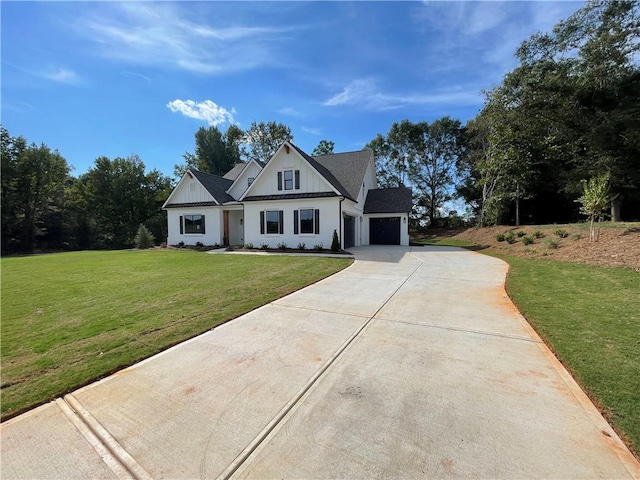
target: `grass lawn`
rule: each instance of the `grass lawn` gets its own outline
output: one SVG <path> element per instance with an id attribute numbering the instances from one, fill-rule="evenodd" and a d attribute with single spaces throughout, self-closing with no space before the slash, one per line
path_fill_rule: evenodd
<path id="1" fill-rule="evenodd" d="M 121 251 L 77 252 L 2 259 L 1 400 L 3 420 L 201 333 L 228 320 L 337 272 L 350 264 L 352 259 L 278 256 L 212 255 L 186 250 L 148 250 L 144 251 Z"/>
<path id="2" fill-rule="evenodd" d="M 640 274 L 629 268 L 608 268 L 542 259 L 528 259 L 482 250 L 482 252 L 505 260 L 510 266 L 506 284 L 508 294 L 529 322 L 552 349 L 606 416 L 636 453 L 640 453 Z M 468 247 L 477 250 L 476 246 L 459 240 L 439 239 L 428 239 L 422 243 Z"/>

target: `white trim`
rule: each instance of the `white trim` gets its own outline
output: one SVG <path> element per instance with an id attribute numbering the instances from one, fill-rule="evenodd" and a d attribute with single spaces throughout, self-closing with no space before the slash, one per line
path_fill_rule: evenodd
<path id="1" fill-rule="evenodd" d="M 252 162 L 255 163 L 262 171 L 263 167 L 254 159 L 252 159 L 247 162 L 246 162 L 244 167 L 238 175 L 231 185 L 226 191 L 226 193 L 229 193 L 231 189 L 235 186 L 244 172 L 249 166 Z M 255 180 L 256 176 L 255 178 L 254 176 L 254 182 Z"/>
<path id="2" fill-rule="evenodd" d="M 185 180 L 186 177 L 190 175 L 189 180 L 194 180 L 199 183 L 202 188 L 208 193 L 216 204 L 216 205 L 220 205 L 220 203 L 202 184 L 198 179 L 196 175 L 192 172 L 189 167 L 176 186 L 173 189 L 171 193 L 167 199 L 162 206 L 161 209 L 165 209 L 168 204 L 169 206 L 170 201 L 181 185 Z"/>

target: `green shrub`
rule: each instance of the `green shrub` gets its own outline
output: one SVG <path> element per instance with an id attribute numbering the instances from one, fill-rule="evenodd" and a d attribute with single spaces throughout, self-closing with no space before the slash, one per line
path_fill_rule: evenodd
<path id="1" fill-rule="evenodd" d="M 580 233 L 576 233 L 572 235 L 571 234 L 571 238 L 575 241 L 582 239 L 583 237 Z"/>
<path id="2" fill-rule="evenodd" d="M 530 245 L 534 243 L 534 237 L 532 236 L 524 236 L 522 239 L 523 244 L 526 245 Z"/>
<path id="3" fill-rule="evenodd" d="M 555 239 L 551 238 L 547 240 L 546 244 L 547 248 L 552 249 L 557 249 L 559 246 L 559 241 Z"/>
<path id="4" fill-rule="evenodd" d="M 245 250 L 246 249 L 253 249 L 254 247 L 254 245 L 250 242 L 249 242 L 244 245 Z"/>
<path id="5" fill-rule="evenodd" d="M 496 235 L 496 240 L 499 242 L 501 242 L 505 241 L 505 234 L 503 233 L 501 233 Z"/>
<path id="6" fill-rule="evenodd" d="M 556 229 L 554 232 L 554 234 L 560 238 L 565 238 L 568 236 L 568 232 L 566 230 L 562 229 Z"/>
<path id="7" fill-rule="evenodd" d="M 140 224 L 134 240 L 136 245 L 138 249 L 146 249 L 150 248 L 154 246 L 154 236 L 144 224 Z"/>
<path id="8" fill-rule="evenodd" d="M 509 232 L 505 234 L 505 240 L 510 244 L 516 243 L 517 241 L 517 240 L 514 233 L 513 232 Z"/>
<path id="9" fill-rule="evenodd" d="M 545 236 L 544 233 L 539 230 L 537 230 L 533 233 L 533 237 L 537 239 L 543 238 Z"/>
<path id="10" fill-rule="evenodd" d="M 306 244 L 302 242 L 301 242 L 297 245 L 297 249 L 301 250 L 305 250 Z"/>
<path id="11" fill-rule="evenodd" d="M 331 247 L 331 251 L 334 252 L 339 252 L 340 250 L 340 243 L 338 235 L 336 230 L 334 230 L 333 235 Z"/>
<path id="12" fill-rule="evenodd" d="M 287 244 L 285 242 L 281 242 L 277 244 L 277 247 L 281 250 L 286 250 L 287 248 Z"/>
<path id="13" fill-rule="evenodd" d="M 260 249 L 265 250 L 270 249 L 269 244 L 263 243 L 262 245 L 261 243 Z"/>
<path id="14" fill-rule="evenodd" d="M 313 248 L 317 251 L 322 251 L 324 248 L 323 243 L 321 242 L 317 244 L 315 244 Z"/>
<path id="15" fill-rule="evenodd" d="M 526 234 L 527 233 L 521 230 L 516 233 L 516 234 L 518 238 L 521 238 L 525 236 Z"/>

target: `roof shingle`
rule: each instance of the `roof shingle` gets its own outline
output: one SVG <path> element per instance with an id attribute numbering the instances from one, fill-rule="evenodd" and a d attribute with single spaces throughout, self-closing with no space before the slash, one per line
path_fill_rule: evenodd
<path id="1" fill-rule="evenodd" d="M 219 204 L 236 201 L 233 197 L 226 192 L 233 183 L 233 181 L 219 176 L 198 171 L 198 170 L 192 169 L 188 170 L 193 174 L 204 187 L 214 198 Z"/>
<path id="2" fill-rule="evenodd" d="M 412 189 L 405 187 L 399 187 L 397 188 L 389 188 L 369 190 L 365 201 L 364 210 L 364 214 L 379 213 L 403 213 L 410 212 L 413 206 L 412 197 Z"/>

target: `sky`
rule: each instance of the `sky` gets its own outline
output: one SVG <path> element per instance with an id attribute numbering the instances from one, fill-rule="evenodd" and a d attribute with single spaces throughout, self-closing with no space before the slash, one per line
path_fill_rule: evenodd
<path id="1" fill-rule="evenodd" d="M 535 32 L 546 31 L 581 7 L 584 2 L 486 2 L 195 2 L 1 2 L 1 123 L 11 134 L 58 150 L 74 168 L 72 175 L 84 174 L 99 156 L 114 158 L 137 154 L 148 168 L 170 175 L 185 151 L 194 151 L 194 134 L 200 126 L 215 125 L 224 132 L 230 123 L 247 129 L 253 121 L 278 121 L 290 126 L 295 144 L 310 154 L 321 139 L 334 140 L 336 153 L 357 150 L 401 120 L 430 121 L 448 115 L 464 122 L 476 116 L 483 103 L 482 91 L 497 85 L 518 63 L 513 52 Z"/>

